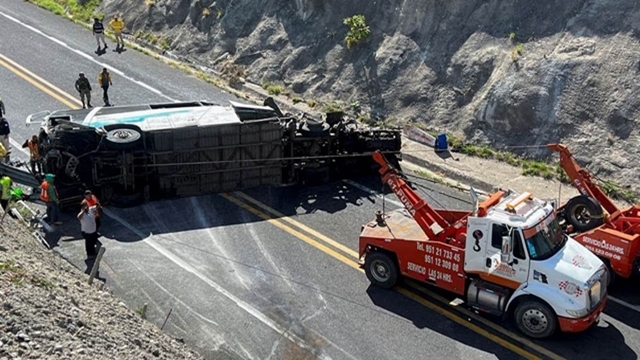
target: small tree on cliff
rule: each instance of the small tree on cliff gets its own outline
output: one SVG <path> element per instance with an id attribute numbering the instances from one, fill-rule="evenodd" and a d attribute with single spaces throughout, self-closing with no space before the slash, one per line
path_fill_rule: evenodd
<path id="1" fill-rule="evenodd" d="M 343 23 L 350 27 L 345 37 L 347 48 L 351 48 L 357 44 L 362 40 L 370 36 L 371 32 L 369 27 L 366 23 L 364 15 L 354 15 L 344 19 Z"/>

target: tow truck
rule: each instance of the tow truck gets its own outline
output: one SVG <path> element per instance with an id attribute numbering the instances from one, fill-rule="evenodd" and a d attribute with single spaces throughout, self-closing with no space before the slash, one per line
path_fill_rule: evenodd
<path id="1" fill-rule="evenodd" d="M 606 264 L 610 271 L 610 284 L 618 277 L 627 278 L 640 269 L 640 206 L 635 205 L 622 209 L 617 206 L 595 182 L 595 178 L 590 172 L 579 165 L 566 145 L 558 144 L 548 144 L 547 147 L 559 153 L 561 166 L 580 195 L 570 199 L 559 208 L 559 214 L 564 219 L 565 231 L 598 256 Z"/>
<path id="2" fill-rule="evenodd" d="M 475 205 L 473 211 L 434 209 L 411 188 L 399 171 L 390 164 L 382 153 L 376 152 L 372 156 L 379 165 L 383 183 L 389 186 L 405 207 L 386 213 L 378 211 L 374 220 L 362 226 L 359 242 L 359 259 L 371 284 L 383 288 L 392 288 L 402 275 L 435 286 L 466 298 L 466 305 L 478 311 L 497 316 L 503 319 L 512 318 L 520 331 L 529 337 L 539 339 L 550 337 L 559 329 L 564 332 L 582 332 L 595 323 L 607 301 L 608 270 L 600 259 L 579 243 L 563 232 L 558 223 L 555 203 L 534 197 L 531 192 L 519 193 L 508 190 L 499 190 L 480 203 L 472 190 Z"/>

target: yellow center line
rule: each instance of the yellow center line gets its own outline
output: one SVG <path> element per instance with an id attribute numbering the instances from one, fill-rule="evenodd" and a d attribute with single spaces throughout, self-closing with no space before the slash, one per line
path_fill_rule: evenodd
<path id="1" fill-rule="evenodd" d="M 259 207 L 276 216 L 279 220 L 283 220 L 295 226 L 309 234 L 343 252 L 348 255 L 358 258 L 358 252 L 336 241 L 301 223 L 281 213 L 265 204 L 242 192 L 238 191 L 234 193 L 234 194 Z"/>
<path id="2" fill-rule="evenodd" d="M 24 73 L 30 76 L 34 79 L 43 84 L 47 86 L 54 91 L 63 96 L 67 97 L 70 101 L 74 102 L 79 105 L 81 105 L 81 101 L 75 97 L 72 96 L 54 85 L 25 68 L 21 65 L 7 57 L 6 55 L 0 54 L 0 59 L 2 59 L 16 68 L 21 70 Z"/>
<path id="3" fill-rule="evenodd" d="M 47 94 L 51 96 L 60 102 L 73 109 L 75 105 L 68 100 L 62 97 L 46 87 L 42 85 L 25 74 L 7 63 L 6 61 L 0 60 L 0 65 L 6 68 L 10 71 L 22 78 L 26 81 L 42 91 Z"/>
<path id="4" fill-rule="evenodd" d="M 338 260 L 363 273 L 363 270 L 355 260 L 347 257 L 342 254 L 302 233 L 286 225 L 272 216 L 225 193 L 221 196 L 262 219 Z M 438 306 L 410 291 L 401 287 L 395 287 L 400 293 L 435 311 L 453 321 L 468 328 L 482 336 L 528 359 L 538 359 L 540 358 L 483 329 L 462 319 L 453 313 Z M 38 76 L 4 56 L 0 54 L 0 65 L 6 68 L 40 90 L 72 109 L 80 108 L 75 103 L 81 103 L 69 94 L 47 82 Z M 313 236 L 357 259 L 357 253 L 349 248 L 305 225 L 284 215 L 241 192 L 237 192 L 237 195 L 273 214 Z M 505 329 L 493 324 L 492 328 L 504 333 Z M 534 350 L 540 347 L 532 343 Z M 557 356 L 550 356 L 555 359 L 563 359 Z M 11 66 L 9 62 L 17 66 Z M 49 88 L 42 85 L 46 84 Z M 20 67 L 21 71 L 16 68 Z M 470 312 L 471 315 L 476 315 Z"/>

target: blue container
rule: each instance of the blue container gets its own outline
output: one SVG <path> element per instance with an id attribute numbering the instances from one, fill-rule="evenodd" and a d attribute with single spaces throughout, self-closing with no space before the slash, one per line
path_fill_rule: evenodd
<path id="1" fill-rule="evenodd" d="M 440 134 L 436 137 L 435 146 L 435 151 L 447 151 L 448 149 L 448 145 L 447 138 L 446 134 L 442 133 L 444 134 Z"/>

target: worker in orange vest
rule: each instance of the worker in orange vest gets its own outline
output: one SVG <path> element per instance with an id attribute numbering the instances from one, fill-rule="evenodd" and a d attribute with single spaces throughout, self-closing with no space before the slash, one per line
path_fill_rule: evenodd
<path id="1" fill-rule="evenodd" d="M 86 190 L 84 194 L 84 198 L 81 203 L 81 206 L 87 205 L 90 207 L 95 207 L 95 216 L 96 232 L 98 231 L 101 225 L 100 213 L 102 209 L 102 207 L 97 197 L 93 194 L 92 194 L 91 190 Z"/>
<path id="2" fill-rule="evenodd" d="M 47 219 L 55 225 L 62 225 L 62 223 L 59 219 L 59 211 L 60 213 L 59 205 L 59 201 L 57 189 L 53 183 L 54 181 L 55 175 L 51 174 L 46 174 L 45 179 L 41 185 L 40 201 L 41 199 L 46 205 L 46 209 Z"/>
<path id="3" fill-rule="evenodd" d="M 22 145 L 22 148 L 29 148 L 30 156 L 30 161 L 31 169 L 33 174 L 40 174 L 42 170 L 41 158 L 39 152 L 38 138 L 37 135 L 33 135 L 31 139 L 26 140 Z M 39 171 L 36 173 L 36 167 Z"/>

